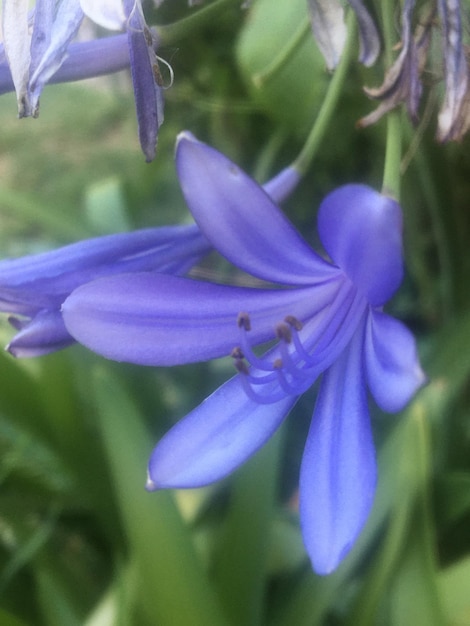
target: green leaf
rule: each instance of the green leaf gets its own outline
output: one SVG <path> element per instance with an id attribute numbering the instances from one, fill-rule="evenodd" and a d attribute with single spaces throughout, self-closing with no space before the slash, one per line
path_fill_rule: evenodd
<path id="1" fill-rule="evenodd" d="M 168 491 L 149 493 L 144 490 L 147 460 L 152 446 L 152 440 L 135 405 L 127 393 L 122 381 L 103 368 L 93 370 L 89 385 L 96 401 L 97 412 L 124 527 L 128 537 L 130 553 L 138 571 L 140 599 L 150 624 L 170 624 L 174 626 L 223 626 L 225 621 L 213 590 L 195 552 L 189 528 L 184 523 L 171 495 Z"/>
<path id="2" fill-rule="evenodd" d="M 469 592 L 470 570 L 470 557 L 467 557 L 447 568 L 440 573 L 438 581 L 441 594 L 446 613 L 446 624 L 449 626 L 464 626 L 470 624 L 470 596 Z"/>
<path id="3" fill-rule="evenodd" d="M 306 0 L 278 0 L 274 3 L 270 0 L 256 0 L 250 10 L 250 13 L 237 45 L 237 58 L 241 72 L 250 89 L 253 99 L 280 124 L 295 132 L 305 133 L 310 126 L 321 103 L 329 81 L 323 58 L 316 47 L 310 28 Z"/>

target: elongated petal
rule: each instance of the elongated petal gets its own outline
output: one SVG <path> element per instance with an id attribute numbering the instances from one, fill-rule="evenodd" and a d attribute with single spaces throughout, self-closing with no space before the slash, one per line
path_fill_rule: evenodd
<path id="1" fill-rule="evenodd" d="M 66 55 L 69 44 L 76 34 L 84 16 L 79 0 L 63 0 L 59 4 L 53 21 L 49 25 L 49 40 L 47 48 L 43 50 L 36 45 L 32 50 L 32 63 L 30 81 L 30 96 L 33 115 L 37 115 L 40 95 L 44 86 L 61 65 Z"/>
<path id="2" fill-rule="evenodd" d="M 140 143 L 144 154 L 148 162 L 152 161 L 155 156 L 158 131 L 163 121 L 163 90 L 158 61 L 155 51 L 158 42 L 155 35 L 148 27 L 144 18 L 140 2 L 135 0 L 124 0 L 124 7 L 128 20 L 127 28 L 132 77 L 139 132 Z"/>
<path id="3" fill-rule="evenodd" d="M 24 324 L 19 325 L 12 321 L 13 325 L 20 329 L 14 338 L 6 348 L 13 356 L 21 358 L 29 358 L 44 355 L 62 349 L 73 343 L 74 341 L 65 328 L 60 311 L 56 310 L 54 311 L 44 311 L 35 316 L 33 320 Z"/>
<path id="4" fill-rule="evenodd" d="M 127 41 L 127 33 L 83 42 L 71 43 L 67 51 L 67 56 L 60 67 L 49 79 L 49 83 L 71 82 L 116 72 L 129 67 L 129 51 Z M 0 67 L 0 95 L 15 90 L 10 70 L 6 62 L 1 62 Z M 2 46 L 0 44 L 0 53 Z"/>
<path id="5" fill-rule="evenodd" d="M 331 573 L 351 549 L 366 521 L 373 503 L 376 481 L 376 465 L 373 441 L 371 433 L 362 365 L 362 332 L 358 332 L 356 336 L 340 358 L 324 375 L 316 405 L 303 457 L 300 478 L 300 513 L 303 538 L 315 571 L 322 575 Z"/>
<path id="6" fill-rule="evenodd" d="M 31 40 L 31 61 L 29 71 L 31 76 L 32 75 L 45 53 L 50 43 L 52 29 L 56 7 L 56 0 L 36 0 L 33 15 L 33 26 Z"/>
<path id="7" fill-rule="evenodd" d="M 288 397 L 274 404 L 264 405 L 252 401 L 245 394 L 238 375 L 219 388 L 198 407 L 169 431 L 157 445 L 151 456 L 148 470 L 149 478 L 147 488 L 151 490 L 162 488 L 187 488 L 198 487 L 209 484 L 226 476 L 253 454 L 266 442 L 279 426 L 296 401 L 296 397 Z"/>
<path id="8" fill-rule="evenodd" d="M 384 411 L 393 412 L 401 410 L 424 383 L 425 377 L 420 365 L 413 335 L 402 323 L 379 311 L 371 311 L 368 318 L 365 342 L 365 358 L 368 384 L 377 403 Z"/>
<path id="9" fill-rule="evenodd" d="M 401 283 L 403 274 L 402 245 L 402 216 L 400 206 L 393 200 L 364 185 L 351 184 L 339 188 L 330 193 L 321 204 L 318 217 L 318 227 L 320 238 L 326 250 L 332 259 L 343 271 L 373 306 L 382 305 L 391 297 Z"/>
<path id="10" fill-rule="evenodd" d="M 263 185 L 264 190 L 272 199 L 276 203 L 280 203 L 286 199 L 294 190 L 300 181 L 302 177 L 296 168 L 290 166 L 280 171 L 276 176 L 275 176 L 264 184 Z"/>
<path id="11" fill-rule="evenodd" d="M 2 17 L 2 27 L 5 50 L 9 65 L 13 82 L 17 96 L 18 108 L 18 116 L 21 118 L 31 114 L 31 109 L 29 99 L 28 90 L 30 55 L 30 39 L 28 21 L 29 0 L 3 0 Z"/>
<path id="12" fill-rule="evenodd" d="M 222 154 L 197 140 L 188 132 L 179 135 L 176 156 L 176 163 L 182 190 L 189 208 L 202 231 L 217 250 L 238 267 L 260 278 L 288 285 L 304 285 L 326 280 L 336 275 L 337 271 L 322 260 L 306 243 L 259 185 Z"/>
<path id="13" fill-rule="evenodd" d="M 333 70 L 338 64 L 346 41 L 347 31 L 344 19 L 344 10 L 342 4 L 337 0 L 308 0 L 308 6 L 313 34 L 317 44 L 325 60 L 328 69 Z"/>
<path id="14" fill-rule="evenodd" d="M 174 226 L 139 230 L 128 233 L 121 233 L 93 238 L 67 245 L 52 251 L 18 258 L 0 261 L 0 294 L 2 288 L 18 286 L 41 280 L 51 279 L 56 280 L 58 276 L 69 275 L 90 270 L 91 274 L 86 279 L 91 280 L 94 276 L 92 272 L 103 266 L 121 264 L 117 271 L 123 272 L 138 269 L 142 271 L 150 268 L 145 259 L 151 259 L 152 268 L 172 267 L 175 262 L 185 264 L 187 256 L 191 257 L 210 251 L 210 246 L 194 224 L 189 226 Z M 67 287 L 78 286 L 72 282 Z"/>
<path id="15" fill-rule="evenodd" d="M 89 239 L 48 252 L 0 262 L 0 311 L 22 314 L 32 316 L 40 310 L 58 308 L 73 289 L 84 283 L 105 275 L 134 271 L 145 271 L 158 270 L 159 272 L 184 273 L 205 254 L 210 250 L 210 246 L 195 225 L 149 229 Z"/>
<path id="16" fill-rule="evenodd" d="M 69 332 L 76 340 L 107 358 L 147 365 L 172 365 L 205 360 L 228 355 L 240 342 L 240 330 L 237 324 L 238 313 L 247 312 L 252 320 L 250 335 L 254 344 L 273 338 L 276 325 L 290 314 L 303 321 L 325 305 L 332 296 L 329 290 L 319 293 L 313 288 L 274 290 L 235 287 L 152 273 L 114 276 L 87 284 L 74 291 L 63 305 L 63 316 Z"/>
<path id="17" fill-rule="evenodd" d="M 359 27 L 360 45 L 359 61 L 368 67 L 374 64 L 380 52 L 380 40 L 378 32 L 374 22 L 370 14 L 361 0 L 348 0 L 356 15 Z"/>

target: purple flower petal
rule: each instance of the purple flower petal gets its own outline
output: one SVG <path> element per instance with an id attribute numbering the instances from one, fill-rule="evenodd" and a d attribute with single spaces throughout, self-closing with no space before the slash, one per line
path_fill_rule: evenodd
<path id="1" fill-rule="evenodd" d="M 11 319 L 12 324 L 20 329 L 14 338 L 6 348 L 13 356 L 21 358 L 28 358 L 40 356 L 66 347 L 74 342 L 65 328 L 60 312 L 57 310 L 53 311 L 42 311 L 35 316 L 30 322 L 22 323 L 16 323 Z"/>
<path id="2" fill-rule="evenodd" d="M 200 232 L 196 225 L 150 229 L 95 238 L 72 244 L 50 252 L 0 262 L 0 310 L 31 318 L 27 321 L 9 320 L 20 332 L 10 343 L 10 352 L 16 356 L 36 356 L 65 346 L 73 342 L 64 325 L 60 313 L 60 307 L 69 294 L 80 285 L 106 275 L 136 271 L 154 271 L 174 273 L 184 273 L 206 253 L 210 250 L 210 245 Z"/>
<path id="3" fill-rule="evenodd" d="M 226 476 L 253 454 L 267 441 L 280 425 L 298 398 L 290 396 L 274 404 L 261 405 L 249 399 L 244 392 L 239 375 L 235 376 L 212 394 L 198 407 L 171 429 L 158 444 L 151 455 L 148 472 L 149 476 L 147 488 L 151 490 L 162 488 L 187 488 L 198 487 L 209 484 Z"/>
<path id="4" fill-rule="evenodd" d="M 147 365 L 172 365 L 211 359 L 228 355 L 240 342 L 240 330 L 237 324 L 238 313 L 245 312 L 250 315 L 252 328 L 250 336 L 254 344 L 274 338 L 276 325 L 290 314 L 303 321 L 325 307 L 334 296 L 337 285 L 325 285 L 321 292 L 314 288 L 279 290 L 241 288 L 152 273 L 137 273 L 110 277 L 89 283 L 75 290 L 65 302 L 62 309 L 65 323 L 70 333 L 76 340 L 107 358 Z"/>
<path id="5" fill-rule="evenodd" d="M 365 357 L 368 385 L 378 405 L 385 411 L 394 412 L 401 410 L 416 392 L 425 383 L 425 376 L 420 366 L 414 338 L 410 331 L 398 321 L 380 311 L 371 311 L 368 318 L 365 341 Z"/>
<path id="6" fill-rule="evenodd" d="M 265 183 L 263 186 L 264 191 L 270 196 L 275 203 L 280 203 L 286 199 L 293 191 L 301 180 L 301 176 L 298 170 L 294 166 L 290 166 L 280 171 L 275 177 L 274 177 Z"/>
<path id="7" fill-rule="evenodd" d="M 300 480 L 300 514 L 303 538 L 315 571 L 322 575 L 331 573 L 351 549 L 366 521 L 373 503 L 376 481 L 376 465 L 373 441 L 370 427 L 366 393 L 362 372 L 362 331 L 358 330 L 350 345 L 323 377 L 302 462 Z"/>
<path id="8" fill-rule="evenodd" d="M 361 0 L 348 0 L 356 15 L 359 27 L 360 47 L 359 61 L 368 67 L 374 64 L 380 52 L 380 40 L 378 32 L 374 22 L 371 16 Z"/>
<path id="9" fill-rule="evenodd" d="M 327 280 L 337 275 L 337 270 L 326 263 L 310 248 L 261 187 L 218 151 L 196 140 L 191 134 L 186 132 L 179 135 L 176 156 L 176 162 L 182 190 L 189 208 L 202 231 L 217 250 L 237 266 L 257 277 L 287 285 L 304 285 Z"/>
<path id="10" fill-rule="evenodd" d="M 52 251 L 13 259 L 7 259 L 0 262 L 0 299 L 7 290 L 12 291 L 16 288 L 21 291 L 30 290 L 36 293 L 61 294 L 69 292 L 81 284 L 106 274 L 157 269 L 162 272 L 183 272 L 203 255 L 210 251 L 210 246 L 195 225 L 147 229 L 92 238 L 68 245 Z"/>
<path id="11" fill-rule="evenodd" d="M 351 184 L 336 189 L 325 198 L 320 206 L 318 218 L 318 227 L 320 238 L 326 250 L 332 259 L 351 280 L 361 293 L 365 295 L 372 306 L 379 306 L 386 302 L 393 294 L 401 283 L 403 274 L 402 247 L 402 218 L 400 206 L 393 200 L 364 185 Z"/>
<path id="12" fill-rule="evenodd" d="M 129 67 L 129 49 L 127 43 L 127 34 L 104 37 L 91 41 L 73 43 L 68 47 L 67 56 L 60 67 L 50 78 L 48 83 L 55 83 L 77 81 L 92 77 L 109 74 Z M 0 95 L 14 90 L 10 69 L 6 62 L 1 62 L 0 67 Z"/>
<path id="13" fill-rule="evenodd" d="M 158 132 L 159 128 L 163 121 L 163 92 L 157 57 L 154 50 L 157 45 L 156 35 L 148 28 L 142 10 L 141 3 L 134 0 L 124 0 L 124 6 L 128 21 L 127 29 L 132 79 L 133 83 L 140 142 L 148 163 L 155 158 Z"/>

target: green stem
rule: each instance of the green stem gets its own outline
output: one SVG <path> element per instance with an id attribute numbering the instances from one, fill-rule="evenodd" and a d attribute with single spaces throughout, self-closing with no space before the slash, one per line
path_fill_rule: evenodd
<path id="1" fill-rule="evenodd" d="M 382 191 L 386 195 L 392 196 L 398 201 L 400 197 L 400 174 L 401 152 L 401 132 L 400 113 L 397 109 L 388 113 L 387 119 L 386 142 L 386 147 Z M 393 62 L 393 49 L 395 42 L 395 34 L 393 26 L 394 22 L 394 13 L 395 4 L 389 0 L 385 0 L 381 3 L 382 7 L 382 22 L 385 50 L 385 55 L 387 66 L 390 67 Z"/>
<path id="2" fill-rule="evenodd" d="M 388 113 L 387 119 L 386 146 L 383 178 L 382 193 L 392 197 L 398 201 L 400 197 L 400 189 L 401 177 L 400 173 L 401 151 L 401 128 L 400 113 L 397 109 Z"/>
<path id="3" fill-rule="evenodd" d="M 352 12 L 348 15 L 348 32 L 347 41 L 339 63 L 334 73 L 321 107 L 314 124 L 300 153 L 293 163 L 292 166 L 302 174 L 305 174 L 309 167 L 312 160 L 315 155 L 335 112 L 336 108 L 347 74 L 355 49 L 355 38 L 356 30 L 354 16 Z"/>
<path id="4" fill-rule="evenodd" d="M 194 34 L 195 31 L 207 25 L 208 23 L 213 22 L 214 18 L 230 6 L 240 4 L 240 0 L 216 0 L 188 16 L 171 24 L 156 26 L 155 28 L 161 46 L 173 45 L 185 37 Z"/>

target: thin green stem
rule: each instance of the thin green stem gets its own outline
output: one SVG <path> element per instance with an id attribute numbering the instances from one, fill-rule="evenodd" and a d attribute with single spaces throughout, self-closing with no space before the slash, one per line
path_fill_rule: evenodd
<path id="1" fill-rule="evenodd" d="M 387 117 L 386 146 L 383 178 L 382 193 L 392 197 L 398 201 L 400 197 L 400 189 L 401 177 L 400 173 L 401 151 L 401 128 L 400 113 L 397 109 L 389 113 Z"/>
<path id="2" fill-rule="evenodd" d="M 351 12 L 348 17 L 348 32 L 347 41 L 339 63 L 334 73 L 321 107 L 314 124 L 300 153 L 293 163 L 292 166 L 302 174 L 307 171 L 316 153 L 333 117 L 347 74 L 355 49 L 355 41 L 356 27 L 353 13 Z"/>
<path id="3" fill-rule="evenodd" d="M 185 37 L 194 34 L 194 32 L 212 22 L 215 17 L 232 5 L 240 4 L 240 0 L 217 0 L 205 6 L 187 17 L 170 24 L 157 26 L 155 28 L 161 46 L 173 45 Z"/>
<path id="4" fill-rule="evenodd" d="M 386 145 L 383 180 L 382 192 L 399 200 L 400 196 L 400 174 L 401 152 L 401 134 L 400 111 L 394 110 L 387 115 Z M 390 67 L 393 62 L 393 51 L 395 34 L 393 26 L 394 20 L 394 12 L 395 3 L 385 0 L 381 3 L 382 7 L 382 22 L 385 50 L 385 55 L 387 66 Z"/>

